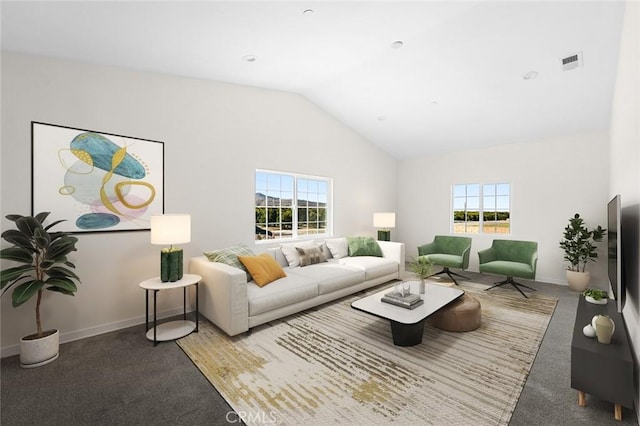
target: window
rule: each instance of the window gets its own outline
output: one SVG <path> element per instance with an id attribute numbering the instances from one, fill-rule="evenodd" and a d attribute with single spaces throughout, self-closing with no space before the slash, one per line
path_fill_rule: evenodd
<path id="1" fill-rule="evenodd" d="M 466 184 L 462 185 L 453 185 L 453 233 L 479 233 L 480 226 L 479 222 L 480 202 L 480 184 Z"/>
<path id="2" fill-rule="evenodd" d="M 330 218 L 331 180 L 327 178 L 315 177 L 287 173 L 257 170 L 256 174 L 255 195 L 255 240 L 292 239 L 302 236 L 314 235 L 325 236 L 330 235 Z"/>
<path id="3" fill-rule="evenodd" d="M 457 184 L 452 187 L 452 232 L 470 234 L 487 233 L 510 234 L 510 183 L 482 184 Z"/>
<path id="4" fill-rule="evenodd" d="M 482 209 L 483 213 L 482 228 L 482 232 L 487 233 L 510 234 L 510 184 L 483 184 L 483 196 Z"/>

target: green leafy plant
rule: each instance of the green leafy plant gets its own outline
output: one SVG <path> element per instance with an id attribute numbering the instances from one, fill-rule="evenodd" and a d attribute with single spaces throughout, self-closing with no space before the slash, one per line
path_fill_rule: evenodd
<path id="1" fill-rule="evenodd" d="M 423 256 L 419 256 L 415 258 L 411 258 L 407 265 L 408 270 L 414 273 L 417 277 L 421 279 L 425 279 L 432 275 L 433 263 Z"/>
<path id="2" fill-rule="evenodd" d="M 558 245 L 566 252 L 564 258 L 568 263 L 568 270 L 579 272 L 584 272 L 588 261 L 594 261 L 598 257 L 595 242 L 601 242 L 607 231 L 599 225 L 595 228 L 590 230 L 586 227 L 582 218 L 576 213 L 573 218 L 569 219 L 569 223 L 564 230 L 564 238 Z"/>
<path id="3" fill-rule="evenodd" d="M 0 271 L 2 296 L 12 287 L 12 306 L 18 307 L 37 294 L 37 299 L 35 311 L 37 328 L 36 338 L 44 337 L 40 313 L 40 307 L 44 289 L 72 296 L 78 290 L 75 281 L 80 282 L 79 277 L 69 268 L 75 268 L 74 264 L 68 261 L 67 255 L 76 249 L 77 238 L 65 232 L 49 232 L 49 229 L 65 220 L 56 221 L 44 227 L 43 223 L 50 213 L 42 212 L 35 216 L 7 215 L 7 219 L 15 223 L 16 229 L 8 229 L 2 233 L 1 237 L 13 246 L 0 250 L 0 258 L 16 262 L 21 266 L 11 267 Z"/>
<path id="4" fill-rule="evenodd" d="M 603 299 L 608 297 L 608 292 L 603 290 L 597 289 L 588 289 L 583 292 L 583 294 L 586 298 L 586 296 L 592 297 L 594 300 L 598 300 Z"/>

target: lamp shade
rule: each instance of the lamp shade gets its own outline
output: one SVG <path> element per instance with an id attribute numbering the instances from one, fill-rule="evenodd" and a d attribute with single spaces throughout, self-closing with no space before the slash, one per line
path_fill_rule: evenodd
<path id="1" fill-rule="evenodd" d="M 163 215 L 151 215 L 151 244 L 166 245 L 189 243 L 191 235 L 191 216 L 188 214 L 167 214 Z"/>
<path id="2" fill-rule="evenodd" d="M 395 212 L 381 212 L 379 213 L 374 213 L 373 220 L 373 226 L 377 228 L 395 228 Z"/>

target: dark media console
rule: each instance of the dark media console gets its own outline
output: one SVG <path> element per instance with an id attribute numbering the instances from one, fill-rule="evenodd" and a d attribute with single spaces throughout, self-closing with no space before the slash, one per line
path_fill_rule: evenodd
<path id="1" fill-rule="evenodd" d="M 578 390 L 578 402 L 580 406 L 586 406 L 585 394 L 590 394 L 594 396 L 614 403 L 614 415 L 617 421 L 622 419 L 622 406 L 633 409 L 634 399 L 633 377 L 634 367 L 629 343 L 626 328 L 621 314 L 617 312 L 615 300 L 609 300 L 607 305 L 597 305 L 586 302 L 584 297 L 580 296 L 574 328 L 571 349 L 571 388 Z M 590 323 L 594 315 L 608 315 L 615 323 L 615 331 L 609 345 L 598 342 L 597 338 L 586 337 L 583 333 L 583 327 Z"/>

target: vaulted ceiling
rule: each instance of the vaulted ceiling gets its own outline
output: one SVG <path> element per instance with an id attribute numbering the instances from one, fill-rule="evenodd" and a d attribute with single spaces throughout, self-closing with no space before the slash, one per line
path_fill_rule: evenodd
<path id="1" fill-rule="evenodd" d="M 608 129 L 615 78 L 624 3 L 617 1 L 518 1 L 308 2 L 304 1 L 214 2 L 5 2 L 1 6 L 1 49 L 6 50 L 295 92 L 302 95 L 398 159 Z M 561 59 L 578 53 L 580 65 L 564 72 Z"/>

